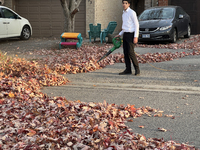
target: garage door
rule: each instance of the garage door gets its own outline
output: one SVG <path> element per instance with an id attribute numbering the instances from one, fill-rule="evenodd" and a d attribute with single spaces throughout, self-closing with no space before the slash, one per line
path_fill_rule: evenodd
<path id="1" fill-rule="evenodd" d="M 33 37 L 59 37 L 64 30 L 64 18 L 63 11 L 59 0 L 44 0 L 46 1 L 40 0 L 16 0 L 16 11 L 22 16 L 28 19 L 30 22 L 32 26 L 33 30 Z M 86 1 L 82 0 L 81 4 L 79 8 L 80 11 L 78 12 L 76 16 L 75 31 L 81 33 L 84 38 L 86 35 L 86 11 L 85 2 Z"/>

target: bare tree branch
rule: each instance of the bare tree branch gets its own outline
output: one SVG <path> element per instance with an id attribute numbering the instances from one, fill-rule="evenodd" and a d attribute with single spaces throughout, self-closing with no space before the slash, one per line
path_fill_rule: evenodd
<path id="1" fill-rule="evenodd" d="M 82 0 L 77 0 L 77 4 L 76 7 L 80 7 L 79 6 Z"/>
<path id="2" fill-rule="evenodd" d="M 79 12 L 79 8 L 75 8 L 71 13 L 71 17 L 73 18 L 76 13 Z"/>
<path id="3" fill-rule="evenodd" d="M 76 0 L 70 0 L 70 12 L 72 15 L 77 8 L 76 5 Z"/>

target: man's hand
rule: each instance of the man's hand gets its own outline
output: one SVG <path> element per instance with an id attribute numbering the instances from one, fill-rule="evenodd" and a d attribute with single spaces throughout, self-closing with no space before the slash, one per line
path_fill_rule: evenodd
<path id="1" fill-rule="evenodd" d="M 138 42 L 138 38 L 136 37 L 134 37 L 133 42 L 135 44 L 139 43 Z"/>
<path id="2" fill-rule="evenodd" d="M 118 37 L 120 37 L 120 35 L 116 35 L 115 38 Z"/>

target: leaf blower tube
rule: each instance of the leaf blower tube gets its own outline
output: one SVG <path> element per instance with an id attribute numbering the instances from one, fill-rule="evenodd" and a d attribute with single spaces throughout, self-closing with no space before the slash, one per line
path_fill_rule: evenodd
<path id="1" fill-rule="evenodd" d="M 98 63 L 109 55 L 115 50 L 121 47 L 122 41 L 123 40 L 119 37 L 115 37 L 115 39 L 114 37 L 112 41 L 114 46 L 115 47 L 113 47 L 101 58 L 96 62 Z"/>

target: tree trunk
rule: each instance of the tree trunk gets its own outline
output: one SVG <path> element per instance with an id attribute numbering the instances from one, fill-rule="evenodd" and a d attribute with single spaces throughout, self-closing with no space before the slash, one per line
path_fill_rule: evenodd
<path id="1" fill-rule="evenodd" d="M 78 8 L 82 0 L 60 0 L 62 8 L 63 8 L 64 17 L 65 17 L 64 27 L 64 31 L 67 32 L 74 32 L 75 28 L 75 15 L 79 10 Z"/>

